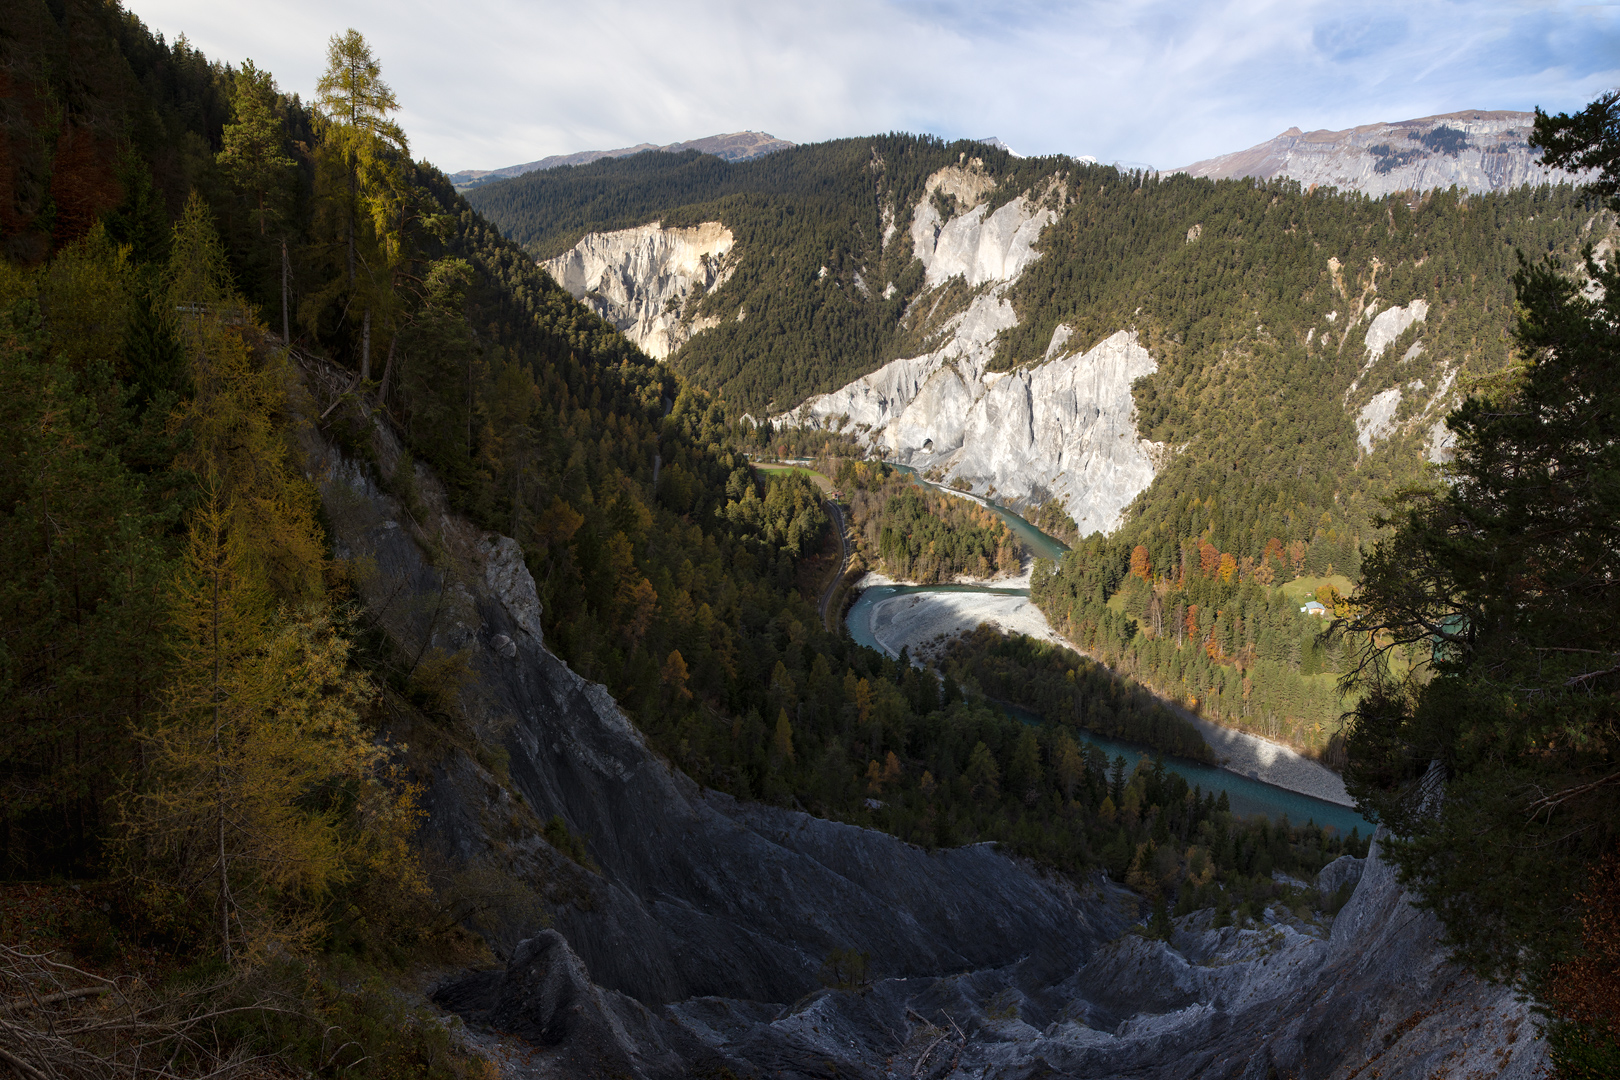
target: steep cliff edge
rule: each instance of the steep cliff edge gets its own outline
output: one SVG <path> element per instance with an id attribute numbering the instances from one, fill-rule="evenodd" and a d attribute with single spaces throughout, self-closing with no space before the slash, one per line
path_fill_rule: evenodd
<path id="1" fill-rule="evenodd" d="M 414 517 L 361 467 L 306 431 L 307 470 L 319 486 L 339 555 L 353 560 L 361 594 L 377 623 L 402 647 L 464 652 L 470 668 L 454 730 L 405 733 L 417 744 L 434 744 L 424 839 L 443 861 L 514 880 L 539 900 L 483 914 L 479 922 L 508 965 L 444 981 L 436 999 L 467 1018 L 475 1041 L 525 1040 L 503 1068 L 509 1076 L 762 1074 L 871 1076 L 1001 1076 L 1346 1077 L 1370 1065 L 1384 1077 L 1426 1077 L 1443 1066 L 1455 1075 L 1534 1076 L 1544 1055 L 1524 1006 L 1445 963 L 1433 918 L 1414 911 L 1375 851 L 1330 935 L 1286 912 L 1270 912 L 1258 929 L 1212 928 L 1208 911 L 1184 918 L 1170 943 L 1126 932 L 1140 914 L 1137 898 L 1102 881 L 1081 892 L 983 846 L 927 852 L 881 834 L 705 792 L 651 752 L 603 688 L 578 677 L 546 650 L 534 586 L 516 543 L 449 515 L 433 477 L 419 467 Z M 871 982 L 854 990 L 820 989 L 818 971 L 834 948 L 869 953 Z M 555 815 L 586 840 L 597 870 L 570 861 L 541 837 L 541 822 Z M 398 449 L 379 432 L 378 467 L 386 475 L 399 465 Z M 1335 864 L 1332 886 L 1355 869 Z"/>
<path id="2" fill-rule="evenodd" d="M 1079 526 L 1081 534 L 1113 531 L 1125 507 L 1154 480 L 1156 447 L 1137 434 L 1131 384 L 1158 367 L 1134 333 L 1118 332 L 1086 351 L 1069 349 L 1070 328 L 1058 326 L 1041 365 L 1009 373 L 986 371 L 1001 335 L 1018 323 L 1006 292 L 1040 255 L 1035 246 L 1043 230 L 1056 219 L 1067 195 L 1057 181 L 1017 197 L 990 213 L 981 201 L 992 187 L 972 171 L 955 166 L 929 177 L 926 193 L 943 192 L 969 207 L 944 222 L 930 197 L 917 202 L 909 235 L 930 287 L 913 305 L 912 319 L 928 319 L 931 308 L 949 302 L 950 286 L 972 291 L 966 308 L 944 320 L 937 333 L 943 342 L 922 356 L 896 360 L 842 388 L 807 401 L 786 415 L 787 423 L 862 432 L 867 441 L 887 457 L 967 483 L 977 493 L 995 492 L 1000 501 L 1038 503 L 1056 497 Z"/>

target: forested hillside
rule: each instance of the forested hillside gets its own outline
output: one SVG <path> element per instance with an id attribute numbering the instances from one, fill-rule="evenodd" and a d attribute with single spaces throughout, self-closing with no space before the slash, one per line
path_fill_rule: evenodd
<path id="1" fill-rule="evenodd" d="M 781 412 L 813 393 L 828 391 L 903 353 L 916 337 L 902 317 L 924 283 L 904 230 L 929 175 L 967 155 L 978 156 L 1011 194 L 1027 186 L 1046 164 L 972 142 L 946 143 L 928 136 L 888 135 L 802 146 L 742 163 L 696 154 L 648 154 L 527 175 L 468 191 L 469 203 L 534 257 L 545 258 L 566 250 L 588 231 L 615 230 L 661 220 L 667 228 L 721 220 L 735 236 L 736 268 L 726 284 L 683 313 L 683 318 L 716 317 L 720 324 L 684 346 L 676 366 L 696 384 L 721 395 L 736 412 Z"/>
<path id="2" fill-rule="evenodd" d="M 997 515 L 970 500 L 945 495 L 880 462 L 831 457 L 818 462 L 836 481 L 848 509 L 851 529 L 866 563 L 897 579 L 924 583 L 949 582 L 961 575 L 985 580 L 994 576 L 1016 576 L 1028 551 Z"/>
<path id="3" fill-rule="evenodd" d="M 1390 496 L 1423 478 L 1445 451 L 1444 417 L 1466 391 L 1508 364 L 1516 253 L 1570 255 L 1609 234 L 1613 213 L 1571 187 L 1525 188 L 1474 198 L 1450 191 L 1376 199 L 1273 183 L 1146 177 L 1059 160 L 1014 160 L 976 146 L 993 187 L 986 210 L 1054 175 L 1064 188 L 1063 210 L 1037 241 L 1041 255 L 1007 289 L 1018 323 L 1000 334 L 992 367 L 1038 365 L 1055 339 L 1086 347 L 1123 328 L 1136 329 L 1159 368 L 1134 386 L 1137 430 L 1160 446 L 1156 474 L 1112 535 L 1086 541 L 1034 590 L 1049 619 L 1083 649 L 1212 717 L 1325 753 L 1347 704 L 1334 686 L 1345 652 L 1315 640 L 1322 624 L 1277 589 L 1296 578 L 1359 578 L 1360 554 Z M 741 169 L 694 158 L 680 165 L 632 160 L 490 188 L 482 195 L 501 228 L 556 249 L 585 228 L 719 219 L 737 232 L 737 275 L 702 300 L 702 311 L 724 316 L 719 328 L 698 334 L 670 361 L 697 384 L 714 388 L 732 407 L 787 406 L 842 379 L 937 345 L 926 335 L 973 296 L 958 278 L 929 290 L 905 229 L 929 168 L 955 163 L 949 148 L 888 138 L 803 147 Z M 812 198 L 819 220 L 834 223 L 809 244 L 800 219 L 744 211 L 738 185 L 771 187 L 773 206 Z M 898 282 L 891 300 L 876 293 L 880 280 Z M 873 245 L 891 221 L 900 227 L 888 243 Z M 936 192 L 942 217 L 956 205 Z M 853 287 L 855 269 L 872 293 Z M 560 223 L 541 238 L 540 221 Z"/>

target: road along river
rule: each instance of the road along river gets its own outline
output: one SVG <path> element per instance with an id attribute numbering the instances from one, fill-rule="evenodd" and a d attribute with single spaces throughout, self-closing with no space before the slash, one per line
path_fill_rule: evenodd
<path id="1" fill-rule="evenodd" d="M 1021 633 L 1071 647 L 1054 632 L 1029 597 L 1029 577 L 978 584 L 920 585 L 893 583 L 876 575 L 868 575 L 867 586 L 845 616 L 848 629 L 855 642 L 897 657 L 903 648 L 914 658 L 929 658 L 944 642 L 987 621 L 1010 633 Z M 1339 775 L 1284 746 L 1198 718 L 1192 719 L 1224 767 L 1167 757 L 1167 765 L 1204 790 L 1226 790 L 1234 811 L 1243 814 L 1263 813 L 1299 824 L 1309 819 L 1348 834 L 1353 828 L 1368 836 L 1373 827 L 1356 812 Z M 986 500 L 974 498 L 1002 517 L 1037 557 L 1058 559 L 1067 548 L 1022 518 Z M 1104 749 L 1110 756 L 1123 755 L 1130 766 L 1152 751 L 1080 731 L 1077 736 Z M 1005 705 L 1008 713 L 1034 725 L 1044 723 L 1040 716 Z"/>

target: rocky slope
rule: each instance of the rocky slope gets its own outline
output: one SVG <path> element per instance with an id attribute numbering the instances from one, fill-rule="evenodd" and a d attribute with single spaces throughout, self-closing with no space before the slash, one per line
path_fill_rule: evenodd
<path id="1" fill-rule="evenodd" d="M 1153 481 L 1155 446 L 1137 436 L 1131 384 L 1157 367 L 1133 333 L 1120 332 L 1084 351 L 1072 347 L 1067 326 L 1055 331 L 1042 364 L 1010 373 L 986 371 L 1000 334 L 1018 321 L 1005 292 L 1037 257 L 1036 242 L 1062 209 L 1066 191 L 1056 181 L 1015 198 L 990 213 L 982 202 L 992 186 L 971 168 L 951 167 L 930 177 L 925 191 L 951 194 L 960 210 L 946 222 L 926 196 L 914 208 L 909 236 L 930 288 L 914 303 L 912 318 L 930 319 L 934 307 L 949 302 L 950 288 L 973 290 L 965 308 L 941 322 L 936 348 L 920 356 L 896 360 L 845 387 L 809 400 L 786 416 L 788 423 L 843 429 L 853 426 L 883 455 L 944 477 L 966 481 L 976 493 L 994 492 L 1001 502 L 1037 504 L 1056 496 L 1085 533 L 1114 529 L 1124 508 Z"/>
<path id="2" fill-rule="evenodd" d="M 687 301 L 725 283 L 733 268 L 727 258 L 735 243 L 731 231 L 716 221 L 689 228 L 665 228 L 657 222 L 636 228 L 586 235 L 571 250 L 541 264 L 559 284 L 603 317 L 654 358 L 665 359 L 694 334 L 716 324 L 712 319 L 682 317 Z"/>
<path id="3" fill-rule="evenodd" d="M 366 471 L 311 436 L 306 454 L 327 511 L 338 556 L 364 568 L 360 593 L 383 628 L 405 650 L 465 651 L 474 676 L 460 692 L 461 746 L 439 759 L 425 799 L 430 844 L 444 861 L 514 878 L 541 900 L 538 911 L 505 902 L 483 928 L 503 951 L 536 931 L 543 919 L 560 931 L 598 985 L 652 1007 L 712 994 L 772 1003 L 795 1000 L 818 986 L 817 972 L 833 948 L 860 949 L 885 978 L 1003 966 L 1043 950 L 1077 962 L 1124 927 L 1120 911 L 981 845 L 930 853 L 879 833 L 737 800 L 699 787 L 653 753 L 602 686 L 582 680 L 545 648 L 534 584 L 514 540 L 480 531 L 446 513 L 442 490 L 419 465 L 420 525 Z M 585 838 L 599 873 L 564 859 L 539 836 L 540 824 L 555 815 Z M 381 469 L 391 471 L 399 455 L 382 434 Z M 408 742 L 445 738 L 432 732 L 405 733 Z"/>
<path id="4" fill-rule="evenodd" d="M 355 560 L 361 595 L 381 627 L 402 646 L 464 650 L 471 662 L 456 732 L 400 732 L 431 758 L 425 835 L 445 878 L 499 883 L 469 917 L 505 958 L 505 968 L 456 974 L 440 983 L 435 999 L 467 1020 L 469 1042 L 488 1049 L 506 1076 L 901 1076 L 1350 1077 L 1371 1068 L 1387 1079 L 1447 1074 L 1533 1077 L 1545 1056 L 1524 1006 L 1445 963 L 1433 918 L 1413 910 L 1376 851 L 1363 868 L 1346 859 L 1322 872 L 1323 891 L 1360 876 L 1351 902 L 1331 925 L 1272 910 L 1257 927 L 1213 929 L 1208 912 L 1184 918 L 1168 944 L 1129 931 L 1142 914 L 1138 899 L 1099 878 L 1081 891 L 982 846 L 928 853 L 885 835 L 705 792 L 651 753 L 602 686 L 583 681 L 546 650 L 533 581 L 513 540 L 477 530 L 448 514 L 434 478 L 418 466 L 415 520 L 359 466 L 305 430 L 308 470 L 319 486 L 339 556 Z M 818 973 L 834 948 L 868 953 L 868 978 L 846 990 L 821 988 Z M 594 869 L 570 862 L 540 836 L 540 823 L 554 815 L 587 839 Z M 383 471 L 400 461 L 384 432 L 377 443 Z"/>
<path id="5" fill-rule="evenodd" d="M 1472 192 L 1496 191 L 1520 185 L 1578 181 L 1572 173 L 1544 168 L 1527 142 L 1533 120 L 1533 113 L 1473 110 L 1389 123 L 1375 123 L 1340 131 L 1290 129 L 1271 140 L 1242 151 L 1220 156 L 1168 171 L 1218 179 L 1244 177 L 1293 179 L 1308 187 L 1327 186 L 1379 196 L 1395 192 L 1458 186 Z"/>
<path id="6" fill-rule="evenodd" d="M 1169 943 L 1127 932 L 1076 963 L 1054 951 L 1034 954 L 1002 967 L 920 978 L 879 979 L 856 990 L 819 990 L 787 1006 L 718 996 L 653 1008 L 598 987 L 563 933 L 547 929 L 519 946 L 505 970 L 467 977 L 442 987 L 437 1000 L 461 1013 L 492 1047 L 513 1036 L 523 1040 L 523 1058 L 508 1057 L 508 1075 L 530 1077 L 616 1074 L 649 1077 L 687 1075 L 897 1077 L 1139 1077 L 1172 1080 L 1263 1080 L 1270 1077 L 1417 1080 L 1446 1076 L 1529 1080 L 1542 1074 L 1547 1056 L 1529 1010 L 1507 990 L 1481 983 L 1444 960 L 1432 918 L 1416 913 L 1375 851 L 1364 869 L 1349 857 L 1323 870 L 1321 888 L 1356 881 L 1353 897 L 1325 934 L 1319 924 L 1270 909 L 1254 927 L 1216 929 L 1208 911 L 1180 919 Z"/>
<path id="7" fill-rule="evenodd" d="M 761 132 L 746 131 L 717 135 L 660 146 L 648 142 L 613 150 L 580 152 L 564 155 L 553 155 L 532 162 L 489 170 L 464 170 L 449 175 L 456 188 L 464 188 L 476 183 L 508 178 L 534 171 L 569 165 L 584 165 L 601 159 L 623 157 L 646 151 L 681 152 L 692 150 L 716 156 L 728 161 L 740 161 L 791 148 L 797 144 Z"/>

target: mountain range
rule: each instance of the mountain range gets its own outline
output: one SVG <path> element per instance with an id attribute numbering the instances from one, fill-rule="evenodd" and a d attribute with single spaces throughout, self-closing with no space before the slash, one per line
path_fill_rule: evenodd
<path id="1" fill-rule="evenodd" d="M 1254 146 L 1165 171 L 1215 179 L 1285 177 L 1309 186 L 1328 186 L 1378 196 L 1405 190 L 1420 191 L 1456 185 L 1472 193 L 1499 190 L 1525 184 L 1576 182 L 1579 176 L 1539 165 L 1539 154 L 1527 145 L 1535 114 L 1503 110 L 1465 110 L 1393 122 L 1378 122 L 1347 129 L 1302 131 L 1297 126 Z M 650 151 L 677 152 L 692 150 L 736 162 L 795 147 L 795 143 L 760 132 L 745 131 L 662 145 L 645 142 L 616 150 L 578 152 L 490 170 L 463 170 L 449 175 L 457 189 L 566 165 L 578 165 Z M 1121 171 L 1158 172 L 1148 163 L 1118 160 L 1110 163 Z M 999 137 L 971 140 L 997 150 L 1013 152 Z M 1095 165 L 1098 157 L 1078 154 L 1074 160 Z"/>
<path id="2" fill-rule="evenodd" d="M 1287 177 L 1309 187 L 1331 187 L 1376 196 L 1407 190 L 1420 191 L 1456 186 L 1471 192 L 1497 191 L 1528 184 L 1571 183 L 1581 178 L 1566 171 L 1545 168 L 1527 142 L 1535 118 L 1532 112 L 1466 110 L 1391 123 L 1380 122 L 1337 131 L 1319 130 L 1303 132 L 1295 126 L 1268 141 L 1243 150 L 1200 161 L 1172 171 L 1216 179 Z"/>

